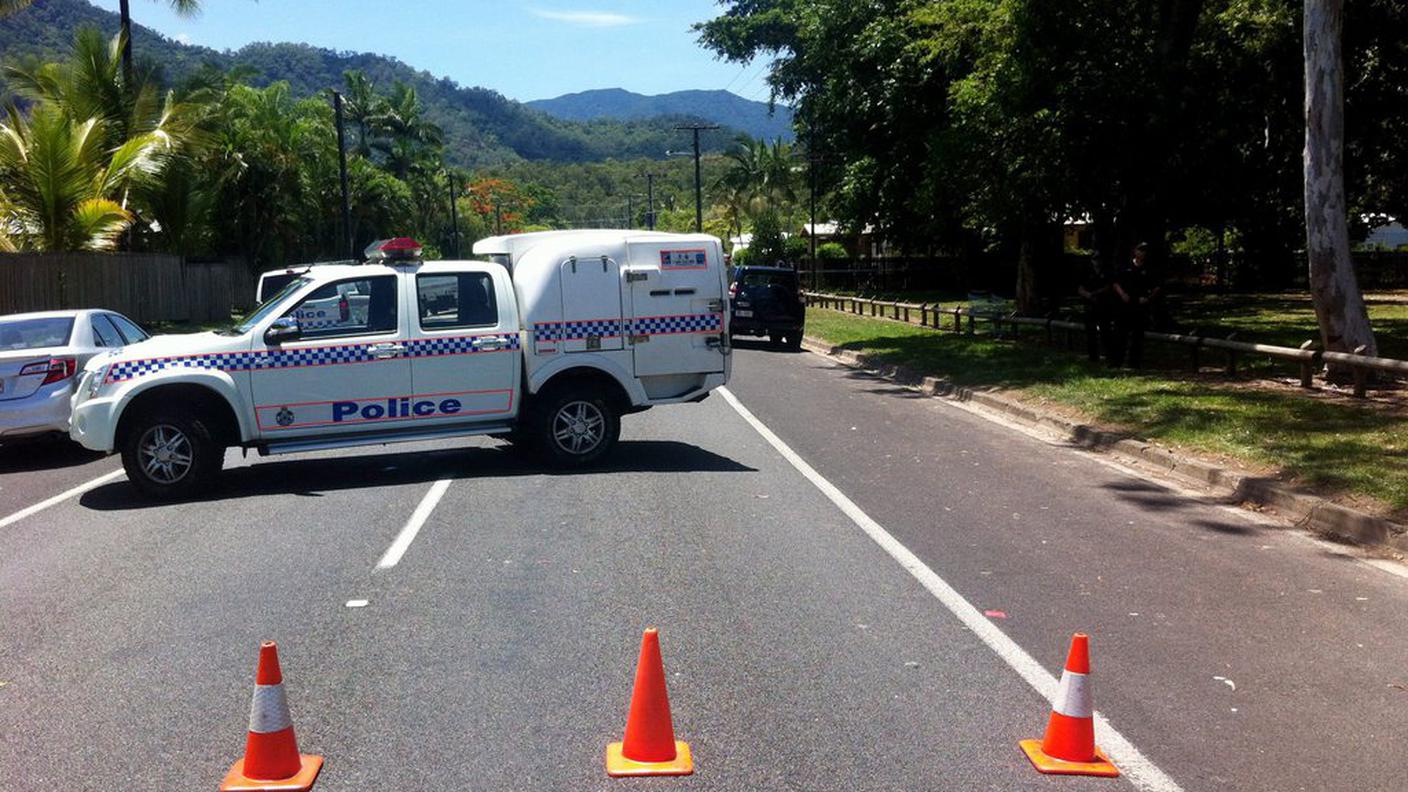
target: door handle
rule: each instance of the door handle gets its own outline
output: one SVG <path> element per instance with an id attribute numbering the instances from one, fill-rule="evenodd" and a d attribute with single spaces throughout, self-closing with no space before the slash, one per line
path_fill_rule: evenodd
<path id="1" fill-rule="evenodd" d="M 379 359 L 387 359 L 400 356 L 405 350 L 405 346 L 397 344 L 384 343 L 386 344 L 377 344 L 369 347 L 372 357 Z"/>
<path id="2" fill-rule="evenodd" d="M 492 338 L 476 341 L 474 346 L 476 350 L 491 351 L 496 351 L 504 349 L 507 345 L 507 342 L 498 338 Z"/>

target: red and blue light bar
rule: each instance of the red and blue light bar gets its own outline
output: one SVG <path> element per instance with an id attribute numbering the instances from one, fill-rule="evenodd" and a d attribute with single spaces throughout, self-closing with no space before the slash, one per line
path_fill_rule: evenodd
<path id="1" fill-rule="evenodd" d="M 400 237 L 374 242 L 365 249 L 364 254 L 368 261 L 408 261 L 420 259 L 422 252 L 422 245 L 410 237 Z"/>

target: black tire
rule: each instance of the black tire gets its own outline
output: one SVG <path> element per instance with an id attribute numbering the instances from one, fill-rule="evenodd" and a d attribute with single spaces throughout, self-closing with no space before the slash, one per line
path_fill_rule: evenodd
<path id="1" fill-rule="evenodd" d="M 205 493 L 218 477 L 224 458 L 224 447 L 217 443 L 208 427 L 197 414 L 178 409 L 162 412 L 149 411 L 135 416 L 123 439 L 121 455 L 129 481 L 146 496 L 167 501 L 189 498 Z"/>
<path id="2" fill-rule="evenodd" d="M 768 333 L 769 343 L 774 346 L 782 346 L 784 342 L 785 338 L 783 334 L 774 331 Z"/>
<path id="3" fill-rule="evenodd" d="M 610 451 L 619 439 L 620 419 L 618 412 L 602 391 L 589 385 L 567 385 L 542 393 L 536 398 L 530 411 L 528 428 L 538 452 L 552 465 L 563 468 L 576 468 L 594 463 Z"/>
<path id="4" fill-rule="evenodd" d="M 801 331 L 795 331 L 787 336 L 786 347 L 789 351 L 796 352 L 800 352 L 802 348 L 802 342 L 803 336 Z"/>

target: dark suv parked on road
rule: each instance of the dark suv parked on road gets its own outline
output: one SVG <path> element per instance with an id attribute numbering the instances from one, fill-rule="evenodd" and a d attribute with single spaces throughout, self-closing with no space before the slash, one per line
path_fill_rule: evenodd
<path id="1" fill-rule="evenodd" d="M 730 291 L 731 303 L 731 335 L 767 336 L 773 344 L 784 344 L 791 349 L 800 349 L 805 317 L 805 308 L 802 298 L 798 274 L 794 269 L 775 267 L 743 266 L 735 269 Z"/>

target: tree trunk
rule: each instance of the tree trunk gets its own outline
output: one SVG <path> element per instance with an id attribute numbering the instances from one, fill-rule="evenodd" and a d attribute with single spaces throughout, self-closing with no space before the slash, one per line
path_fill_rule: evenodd
<path id="1" fill-rule="evenodd" d="M 1033 211 L 1027 213 L 1020 226 L 1020 243 L 1018 253 L 1016 291 L 1015 298 L 1017 311 L 1026 315 L 1038 315 L 1043 312 L 1045 297 L 1050 290 L 1050 281 L 1062 248 L 1061 225 L 1042 220 L 1039 212 Z"/>
<path id="2" fill-rule="evenodd" d="M 1304 42 L 1306 141 L 1304 153 L 1304 185 L 1310 289 L 1325 350 L 1351 352 L 1363 345 L 1370 356 L 1378 352 L 1350 255 L 1343 167 L 1344 140 L 1342 46 L 1343 0 L 1304 0 Z M 1343 382 L 1352 372 L 1342 367 L 1329 367 L 1330 379 Z"/>
<path id="3" fill-rule="evenodd" d="M 122 52 L 122 64 L 125 79 L 130 83 L 132 76 L 132 50 L 131 21 L 129 4 L 130 0 L 120 0 L 120 29 L 124 38 Z"/>

